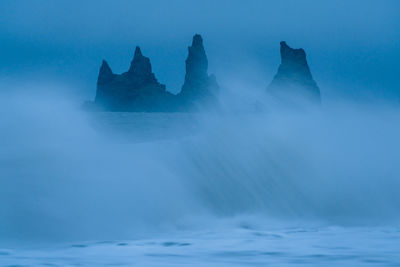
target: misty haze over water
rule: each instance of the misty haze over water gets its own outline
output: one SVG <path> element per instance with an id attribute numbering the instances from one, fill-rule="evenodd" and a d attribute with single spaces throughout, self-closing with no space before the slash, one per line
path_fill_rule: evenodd
<path id="1" fill-rule="evenodd" d="M 118 264 L 123 266 L 236 265 L 240 266 L 273 264 L 280 266 L 299 264 L 322 266 L 362 266 L 369 265 L 388 266 L 400 264 L 399 248 L 400 124 L 398 64 L 400 59 L 399 44 L 399 4 L 395 1 L 341 1 L 334 3 L 322 3 L 318 1 L 252 1 L 245 4 L 239 1 L 173 1 L 59 2 L 39 1 L 35 3 L 19 0 L 0 2 L 0 148 L 0 266 L 74 265 L 95 266 Z M 218 95 L 219 109 L 200 112 L 137 112 L 88 112 L 81 107 L 85 100 L 93 100 L 96 92 L 96 79 L 102 59 L 106 57 L 117 74 L 128 68 L 136 45 L 150 58 L 155 75 L 173 95 L 179 92 L 184 80 L 187 49 L 190 38 L 196 33 L 202 34 L 208 59 L 209 73 L 214 73 L 220 86 Z M 304 47 L 311 72 L 321 91 L 322 105 L 282 107 L 265 92 L 280 64 L 279 43 L 283 39 L 296 48 Z"/>

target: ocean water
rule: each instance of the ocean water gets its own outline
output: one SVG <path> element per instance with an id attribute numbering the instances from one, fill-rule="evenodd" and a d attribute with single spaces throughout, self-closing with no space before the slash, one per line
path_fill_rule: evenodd
<path id="1" fill-rule="evenodd" d="M 33 246 L 16 249 L 0 249 L 1 262 L 2 266 L 254 266 L 290 266 L 294 265 L 307 266 L 400 266 L 400 229 L 390 228 L 350 228 L 334 227 L 300 228 L 288 228 L 274 229 L 270 231 L 236 227 L 214 231 L 195 231 L 164 234 L 152 238 L 121 240 L 102 240 L 98 241 L 61 244 L 49 246 Z"/>
<path id="2" fill-rule="evenodd" d="M 400 266 L 400 196 L 400 141 L 400 111 L 394 106 L 336 105 L 315 110 L 225 112 L 197 114 L 166 113 L 86 113 L 64 101 L 45 101 L 41 98 L 19 98 L 10 98 L 1 105 L 0 160 L 0 266 L 231 266 L 267 265 L 282 266 L 294 265 L 313 266 Z"/>

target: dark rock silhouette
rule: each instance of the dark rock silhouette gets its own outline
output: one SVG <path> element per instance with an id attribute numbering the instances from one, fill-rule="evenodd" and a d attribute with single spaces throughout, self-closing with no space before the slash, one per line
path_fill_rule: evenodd
<path id="1" fill-rule="evenodd" d="M 201 35 L 197 34 L 193 36 L 192 45 L 188 47 L 188 56 L 186 60 L 186 73 L 184 82 L 181 91 L 178 95 L 179 100 L 186 108 L 191 109 L 201 108 L 201 106 L 214 107 L 217 105 L 217 101 L 216 94 L 219 88 L 216 79 L 214 75 L 208 75 L 208 61 L 203 44 L 203 40 Z"/>
<path id="2" fill-rule="evenodd" d="M 193 37 L 192 45 L 188 48 L 189 52 L 186 62 L 186 72 L 184 84 L 181 91 L 178 95 L 174 95 L 166 91 L 165 85 L 159 83 L 154 75 L 149 58 L 143 56 L 139 47 L 136 47 L 135 54 L 128 71 L 119 75 L 113 73 L 107 62 L 103 60 L 103 62 L 99 72 L 96 95 L 94 103 L 88 102 L 84 104 L 85 108 L 92 110 L 143 112 L 161 112 L 190 111 L 199 110 L 210 106 L 215 107 L 217 103 L 215 95 L 219 87 L 214 76 L 208 74 L 208 60 L 204 49 L 202 37 L 197 34 Z"/>
<path id="3" fill-rule="evenodd" d="M 268 92 L 279 99 L 284 101 L 295 102 L 299 100 L 304 100 L 308 102 L 320 103 L 320 91 L 316 83 L 313 78 L 308 65 L 305 51 L 302 49 L 294 49 L 288 46 L 283 40 L 280 44 L 281 63 L 278 70 L 278 71 L 270 85 L 268 87 Z"/>
<path id="4" fill-rule="evenodd" d="M 128 71 L 120 75 L 114 74 L 106 61 L 103 60 L 99 73 L 97 84 L 97 90 L 95 100 L 95 104 L 102 107 L 106 110 L 115 111 L 145 111 L 149 112 L 160 111 L 169 111 L 171 107 L 173 95 L 166 91 L 165 85 L 159 83 L 154 75 L 149 58 L 143 56 L 139 47 L 136 47 L 134 57 Z"/>

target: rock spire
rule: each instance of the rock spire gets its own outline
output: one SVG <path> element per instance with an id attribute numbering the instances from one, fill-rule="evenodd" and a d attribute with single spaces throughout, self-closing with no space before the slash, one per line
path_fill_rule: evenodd
<path id="1" fill-rule="evenodd" d="M 208 75 L 208 61 L 203 44 L 203 40 L 200 34 L 193 35 L 192 45 L 188 47 L 188 56 L 186 60 L 186 70 L 185 79 L 181 91 L 178 95 L 188 106 L 210 105 L 215 105 L 217 101 L 216 99 L 216 95 L 219 88 L 214 75 Z"/>
<path id="2" fill-rule="evenodd" d="M 268 87 L 268 92 L 277 97 L 283 100 L 297 101 L 296 98 L 319 103 L 320 101 L 320 90 L 313 78 L 307 62 L 306 55 L 304 49 L 294 49 L 288 46 L 283 40 L 280 44 L 281 63 L 278 69 L 278 71 L 273 80 Z"/>

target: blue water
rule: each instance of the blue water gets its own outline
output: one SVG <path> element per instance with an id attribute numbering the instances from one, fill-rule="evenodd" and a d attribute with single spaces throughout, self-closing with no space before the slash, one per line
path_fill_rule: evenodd
<path id="1" fill-rule="evenodd" d="M 253 229 L 235 228 L 221 229 L 217 231 L 197 231 L 186 233 L 172 233 L 148 239 L 122 240 L 112 240 L 63 244 L 48 246 L 37 246 L 19 249 L 0 249 L 0 266 L 184 266 L 263 266 L 267 265 L 280 266 L 289 266 L 293 265 L 312 266 L 398 266 L 400 262 L 400 229 L 386 228 L 357 228 L 325 227 L 323 228 L 290 228 L 276 229 L 269 231 Z"/>
<path id="2" fill-rule="evenodd" d="M 316 111 L 248 112 L 233 112 L 200 114 L 86 113 L 63 102 L 55 103 L 39 99 L 21 102 L 10 99 L 1 105 L 0 160 L 0 266 L 225 266 L 271 265 L 360 266 L 395 266 L 400 264 L 399 213 L 400 163 L 399 159 L 400 113 L 396 107 L 344 106 L 324 107 Z"/>

